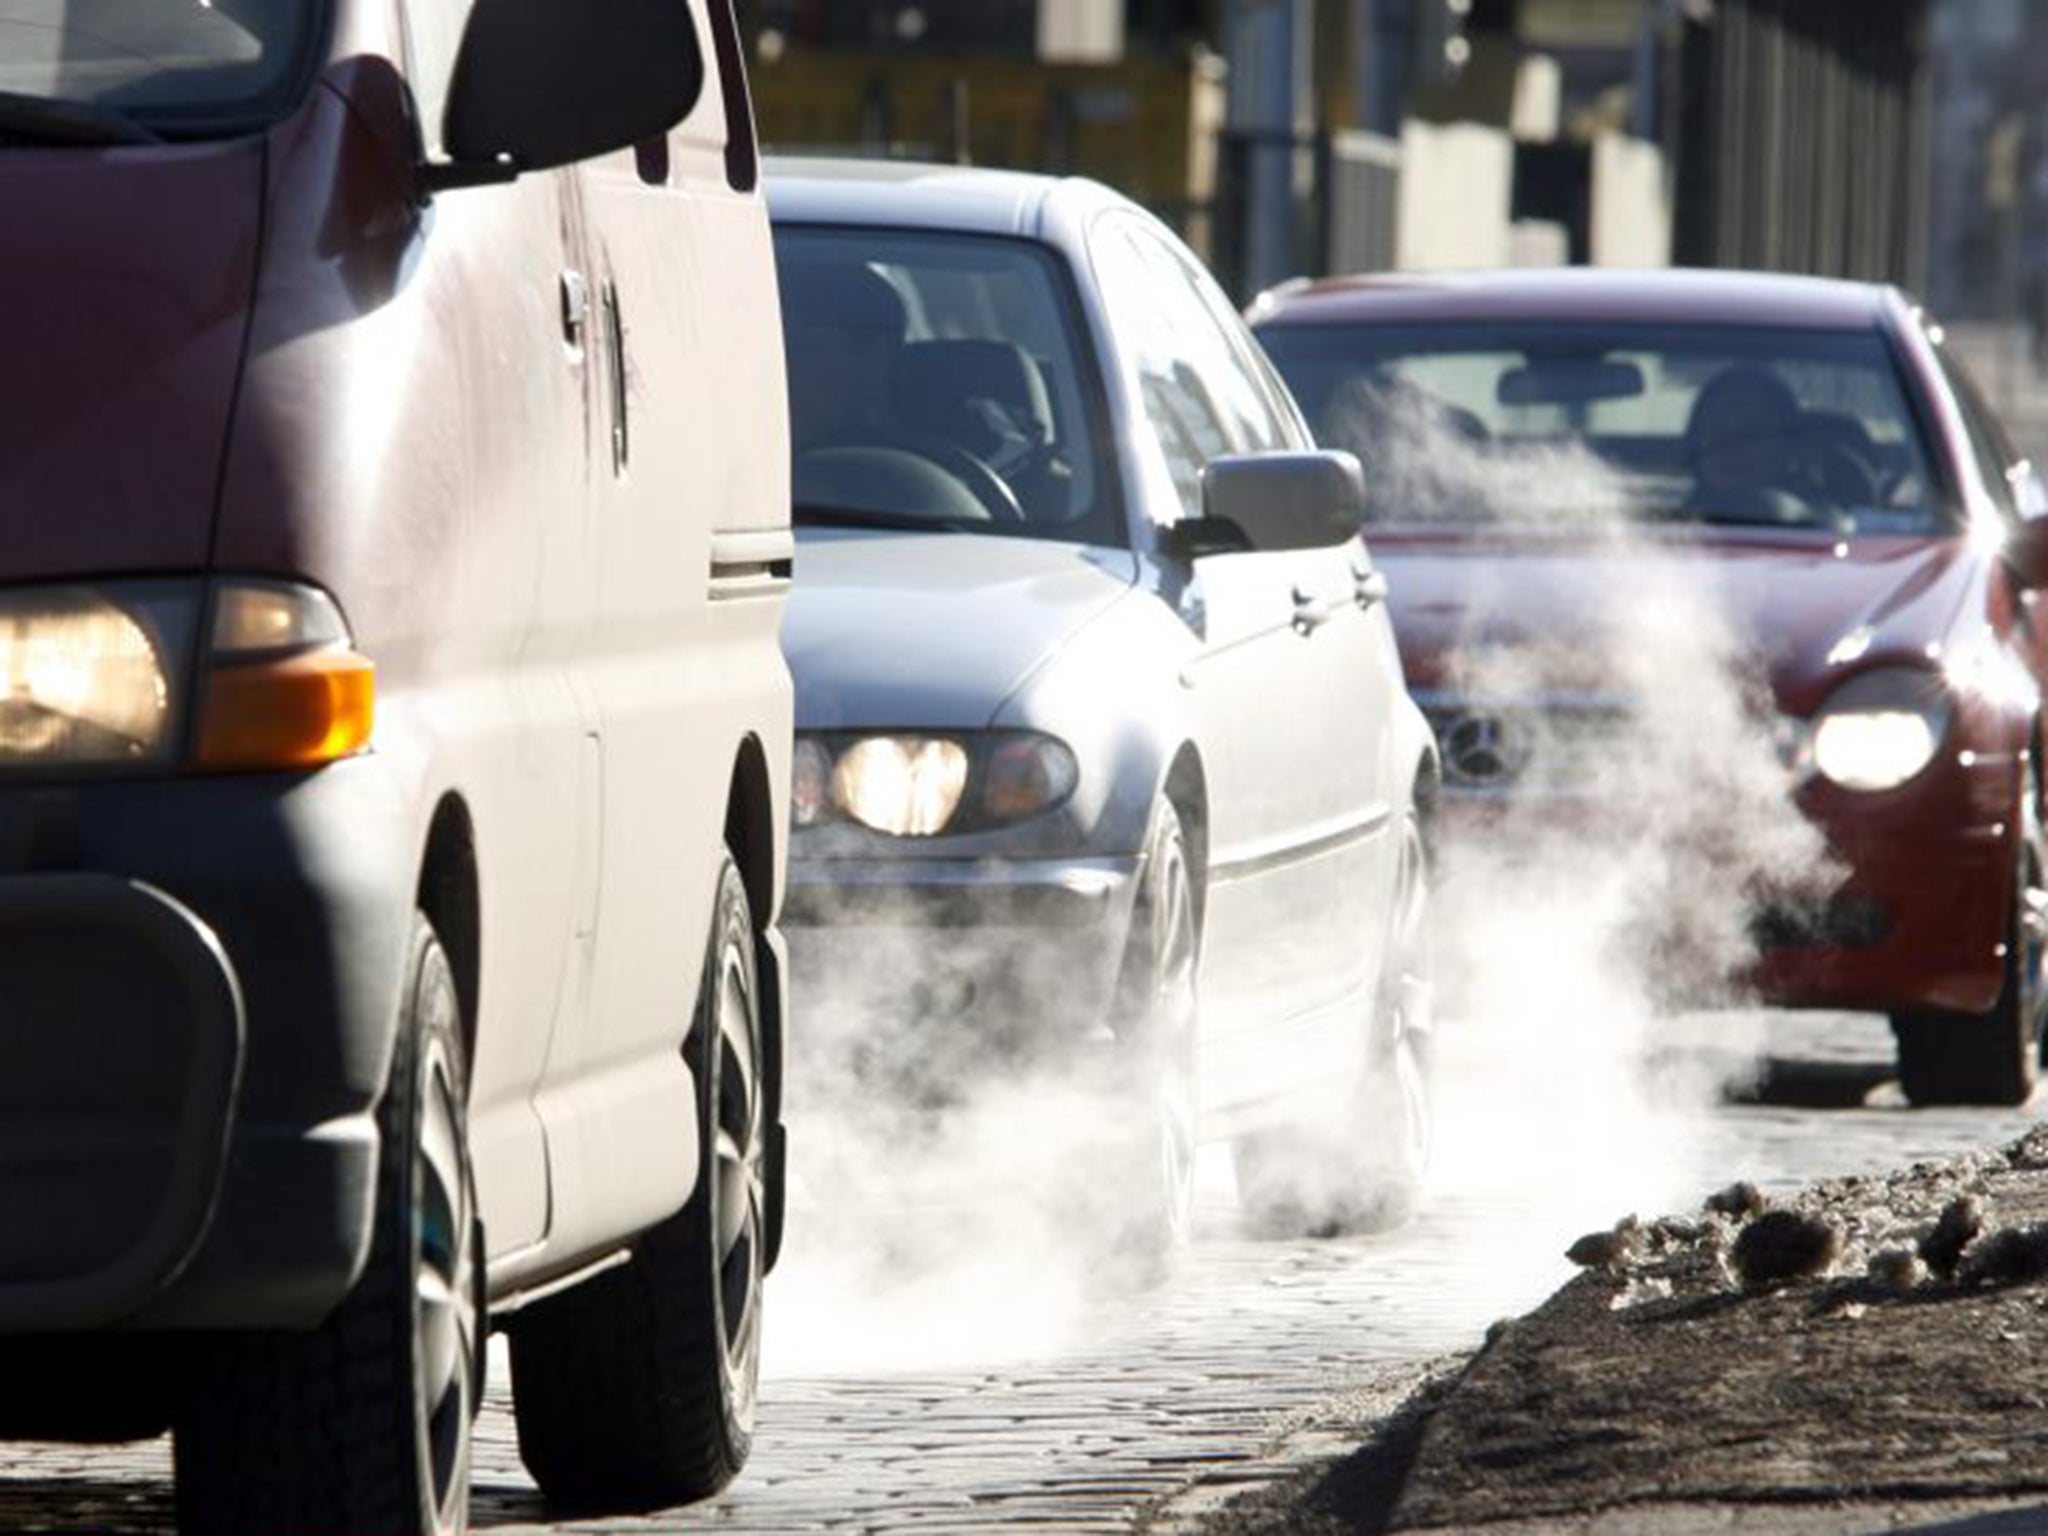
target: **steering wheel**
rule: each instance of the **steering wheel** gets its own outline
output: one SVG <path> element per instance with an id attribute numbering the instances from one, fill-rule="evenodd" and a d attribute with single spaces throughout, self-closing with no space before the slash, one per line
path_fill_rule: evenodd
<path id="1" fill-rule="evenodd" d="M 1027 518 L 1013 488 L 980 458 L 949 439 L 933 434 L 891 426 L 874 445 L 900 449 L 926 459 L 961 481 L 997 522 L 1020 526 Z"/>
<path id="2" fill-rule="evenodd" d="M 1833 441 L 1803 444 L 1798 456 L 1798 473 L 1794 488 L 1804 497 L 1839 507 L 1867 507 L 1877 503 L 1880 487 L 1880 478 L 1874 467 L 1845 445 Z"/>

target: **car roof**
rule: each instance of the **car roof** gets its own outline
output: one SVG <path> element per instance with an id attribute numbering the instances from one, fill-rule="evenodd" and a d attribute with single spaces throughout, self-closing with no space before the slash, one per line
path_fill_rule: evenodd
<path id="1" fill-rule="evenodd" d="M 1056 194 L 1109 202 L 1120 201 L 1107 189 L 1089 181 L 1011 171 L 900 161 L 777 156 L 766 159 L 766 191 L 772 217 L 781 222 L 928 228 L 1011 235 L 1036 233 L 1045 203 Z"/>
<path id="2" fill-rule="evenodd" d="M 1288 283 L 1259 296 L 1250 312 L 1256 325 L 1379 322 L 1520 321 L 1686 323 L 1868 330 L 1898 297 L 1883 285 L 1786 274 L 1697 269 L 1644 270 L 1553 268 L 1449 273 L 1397 273 Z"/>

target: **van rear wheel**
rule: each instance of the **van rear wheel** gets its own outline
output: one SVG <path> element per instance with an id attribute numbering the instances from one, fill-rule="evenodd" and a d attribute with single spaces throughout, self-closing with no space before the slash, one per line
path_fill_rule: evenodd
<path id="1" fill-rule="evenodd" d="M 759 1362 L 762 1284 L 766 1244 L 767 1135 L 763 1040 L 751 915 L 739 873 L 728 857 L 721 868 L 711 937 L 687 1049 L 698 1087 L 699 1178 L 688 1205 L 638 1239 L 629 1262 L 520 1312 L 511 1327 L 515 1411 L 522 1459 L 548 1499 L 562 1506 L 588 1510 L 645 1510 L 694 1501 L 721 1490 L 741 1470 L 751 1449 Z"/>
<path id="2" fill-rule="evenodd" d="M 415 918 L 393 1064 L 378 1118 L 380 1146 L 376 1224 L 369 1261 L 358 1284 L 327 1322 L 314 1332 L 234 1336 L 210 1347 L 174 1426 L 179 1528 L 212 1536 L 364 1536 L 457 1536 L 467 1529 L 471 1426 L 481 1398 L 484 1367 L 483 1247 L 467 1141 L 467 1091 L 459 1003 L 448 960 L 426 918 Z"/>

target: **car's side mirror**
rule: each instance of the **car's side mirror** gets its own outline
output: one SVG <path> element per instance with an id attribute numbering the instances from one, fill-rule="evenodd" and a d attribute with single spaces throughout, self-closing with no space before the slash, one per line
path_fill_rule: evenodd
<path id="1" fill-rule="evenodd" d="M 1338 450 L 1225 456 L 1212 459 L 1202 473 L 1203 517 L 1174 526 L 1172 543 L 1185 558 L 1233 550 L 1272 552 L 1327 548 L 1343 544 L 1360 533 L 1365 507 L 1362 471 L 1355 456 Z"/>
<path id="2" fill-rule="evenodd" d="M 454 68 L 442 129 L 449 161 L 422 167 L 422 184 L 428 192 L 513 180 L 520 173 L 549 169 L 618 150 L 664 134 L 694 109 L 705 83 L 704 59 L 689 4 L 680 0 L 475 0 Z"/>
<path id="3" fill-rule="evenodd" d="M 2021 590 L 2036 590 L 2048 587 L 2048 517 L 2037 517 L 2020 521 L 2007 532 L 2002 552 L 2003 560 Z"/>

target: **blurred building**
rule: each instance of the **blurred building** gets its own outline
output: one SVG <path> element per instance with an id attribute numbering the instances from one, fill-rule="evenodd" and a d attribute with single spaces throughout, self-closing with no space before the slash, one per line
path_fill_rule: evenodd
<path id="1" fill-rule="evenodd" d="M 2048 7 L 2037 0 L 1942 0 L 1930 21 L 1934 79 L 1931 294 L 1944 313 L 1978 319 L 2039 314 L 2048 277 Z"/>
<path id="2" fill-rule="evenodd" d="M 1928 253 L 1929 0 L 830 0 L 743 0 L 762 135 L 771 148 L 903 155 L 1092 175 L 1117 185 L 1175 223 L 1240 294 L 1297 272 L 1544 261 L 1745 265 L 1919 281 Z M 2048 12 L 2048 0 L 1940 0 L 1955 10 Z"/>

